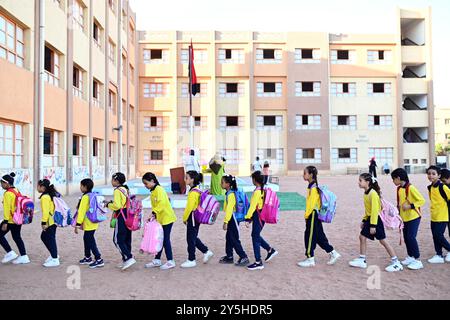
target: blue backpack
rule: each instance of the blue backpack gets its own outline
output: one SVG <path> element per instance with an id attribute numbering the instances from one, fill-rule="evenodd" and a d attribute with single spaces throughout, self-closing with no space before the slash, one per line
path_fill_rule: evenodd
<path id="1" fill-rule="evenodd" d="M 232 191 L 235 195 L 236 201 L 236 210 L 234 214 L 237 222 L 241 222 L 245 220 L 245 216 L 247 213 L 250 206 L 250 204 L 247 196 L 243 191 L 242 189 L 238 189 L 237 191 Z"/>

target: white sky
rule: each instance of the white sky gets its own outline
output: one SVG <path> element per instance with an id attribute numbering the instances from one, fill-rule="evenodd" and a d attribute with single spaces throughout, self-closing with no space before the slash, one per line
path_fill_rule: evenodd
<path id="1" fill-rule="evenodd" d="M 450 107 L 450 103 L 447 93 L 450 87 L 450 0 L 293 0 L 166 0 L 162 1 L 146 0 L 130 0 L 131 6 L 137 15 L 137 30 L 176 30 L 197 31 L 210 30 L 273 31 L 318 31 L 336 33 L 395 33 L 396 23 L 396 7 L 407 8 L 423 8 L 428 6 L 432 7 L 433 59 L 433 69 L 435 96 L 435 105 Z"/>

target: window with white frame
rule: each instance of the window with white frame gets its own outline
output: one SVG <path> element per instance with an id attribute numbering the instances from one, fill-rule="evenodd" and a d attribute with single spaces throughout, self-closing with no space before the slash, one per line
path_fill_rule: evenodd
<path id="1" fill-rule="evenodd" d="M 194 52 L 194 65 L 203 64 L 207 64 L 208 62 L 208 51 L 205 49 L 195 49 Z M 181 64 L 188 64 L 189 62 L 189 49 L 181 49 Z"/>
<path id="2" fill-rule="evenodd" d="M 115 164 L 113 165 L 117 165 L 118 164 L 117 153 L 118 155 L 117 143 L 110 141 L 109 142 L 109 149 L 108 160 L 110 165 Z"/>
<path id="3" fill-rule="evenodd" d="M 256 126 L 257 130 L 282 130 L 283 128 L 283 116 L 267 115 L 256 116 Z"/>
<path id="4" fill-rule="evenodd" d="M 111 90 L 109 90 L 108 99 L 108 105 L 109 111 L 113 113 L 114 115 L 116 114 L 117 106 L 117 97 L 115 93 Z"/>
<path id="5" fill-rule="evenodd" d="M 167 83 L 144 83 L 143 86 L 143 94 L 144 98 L 148 98 L 165 97 L 169 94 L 169 84 Z"/>
<path id="6" fill-rule="evenodd" d="M 101 84 L 98 80 L 94 79 L 93 82 L 93 105 L 98 107 L 102 107 L 101 100 L 101 94 L 102 90 L 101 89 L 102 85 Z"/>
<path id="7" fill-rule="evenodd" d="M 369 152 L 368 157 L 370 160 L 373 156 L 377 160 L 379 164 L 383 165 L 387 163 L 392 165 L 394 161 L 393 148 L 369 148 Z"/>
<path id="8" fill-rule="evenodd" d="M 391 115 L 369 115 L 368 118 L 368 128 L 372 130 L 380 130 L 391 129 L 393 128 L 392 117 Z"/>
<path id="9" fill-rule="evenodd" d="M 259 64 L 277 64 L 282 63 L 282 50 L 280 49 L 257 49 L 256 52 L 256 63 Z"/>
<path id="10" fill-rule="evenodd" d="M 336 115 L 332 116 L 331 121 L 332 129 L 343 130 L 356 130 L 356 115 Z"/>
<path id="11" fill-rule="evenodd" d="M 257 96 L 260 97 L 281 97 L 282 95 L 282 82 L 258 82 L 257 85 Z"/>
<path id="12" fill-rule="evenodd" d="M 60 162 L 60 144 L 59 133 L 56 131 L 48 129 L 44 129 L 44 156 L 43 163 L 44 167 L 55 167 L 59 166 Z"/>
<path id="13" fill-rule="evenodd" d="M 122 158 L 121 156 L 122 161 L 122 165 L 125 165 L 126 163 L 127 155 L 127 151 L 126 144 L 122 144 Z"/>
<path id="14" fill-rule="evenodd" d="M 72 9 L 73 21 L 73 25 L 83 31 L 84 31 L 84 22 L 85 18 L 84 11 L 85 9 L 83 5 L 79 0 L 75 0 L 73 3 Z"/>
<path id="15" fill-rule="evenodd" d="M 272 163 L 279 164 L 283 164 L 284 161 L 283 150 L 282 148 L 268 148 L 270 149 L 264 148 L 258 148 L 257 150 L 257 154 L 259 158 L 264 160 L 268 160 Z"/>
<path id="16" fill-rule="evenodd" d="M 135 155 L 135 150 L 134 146 L 129 146 L 128 153 L 128 158 L 130 163 L 134 163 Z"/>
<path id="17" fill-rule="evenodd" d="M 235 82 L 237 83 L 219 83 L 219 97 L 224 98 L 231 98 L 242 97 L 244 94 L 244 83 L 239 83 Z"/>
<path id="18" fill-rule="evenodd" d="M 331 50 L 330 55 L 331 53 L 331 63 L 334 64 L 351 64 L 355 63 L 356 53 L 354 50 Z"/>
<path id="19" fill-rule="evenodd" d="M 103 165 L 103 158 L 104 160 L 103 151 L 103 140 L 97 139 L 98 138 L 93 138 L 92 153 L 92 157 L 93 165 L 96 166 Z"/>
<path id="20" fill-rule="evenodd" d="M 144 64 L 168 64 L 169 62 L 169 52 L 168 50 L 158 49 L 144 49 L 143 52 L 143 56 Z"/>
<path id="21" fill-rule="evenodd" d="M 368 83 L 367 86 L 367 92 L 368 96 L 390 96 L 391 94 L 391 83 Z"/>
<path id="22" fill-rule="evenodd" d="M 129 115 L 131 124 L 134 124 L 135 120 L 135 113 L 134 109 L 135 110 L 134 106 L 130 104 L 129 109 Z"/>
<path id="23" fill-rule="evenodd" d="M 108 54 L 109 60 L 114 66 L 116 63 L 116 46 L 114 42 L 110 39 L 109 40 L 109 50 Z"/>
<path id="24" fill-rule="evenodd" d="M 296 49 L 295 50 L 295 63 L 320 63 L 321 57 L 321 53 L 320 49 L 313 49 L 301 48 L 303 49 L 298 48 Z"/>
<path id="25" fill-rule="evenodd" d="M 99 23 L 95 20 L 93 23 L 93 37 L 94 43 L 100 50 L 102 47 L 102 29 Z"/>
<path id="26" fill-rule="evenodd" d="M 321 152 L 321 148 L 296 148 L 296 164 L 318 164 L 322 162 L 321 156 L 322 156 Z"/>
<path id="27" fill-rule="evenodd" d="M 79 67 L 74 65 L 73 68 L 73 95 L 81 99 L 84 98 L 83 95 L 83 77 L 84 77 L 82 69 Z"/>
<path id="28" fill-rule="evenodd" d="M 243 49 L 219 49 L 218 53 L 219 59 L 219 63 L 222 64 L 244 64 L 245 62 L 245 54 Z"/>
<path id="29" fill-rule="evenodd" d="M 169 150 L 144 150 L 143 158 L 144 162 L 144 165 L 158 165 L 167 164 L 169 161 Z"/>
<path id="30" fill-rule="evenodd" d="M 147 132 L 164 131 L 168 129 L 168 123 L 169 121 L 167 117 L 157 116 L 154 116 L 150 117 L 144 117 L 144 131 Z"/>
<path id="31" fill-rule="evenodd" d="M 245 160 L 243 151 L 239 149 L 222 149 L 218 151 L 223 155 L 223 156 L 226 160 L 226 163 L 229 165 L 236 165 L 241 163 Z"/>
<path id="32" fill-rule="evenodd" d="M 11 63 L 15 64 L 20 67 L 24 67 L 24 50 L 24 29 L 19 26 L 13 21 L 7 18 L 0 11 L 0 58 L 6 59 Z"/>
<path id="33" fill-rule="evenodd" d="M 203 116 L 194 116 L 194 130 L 206 129 L 207 127 L 207 117 Z M 190 117 L 188 116 L 182 116 L 181 119 L 181 128 L 184 129 L 189 129 L 190 127 Z"/>
<path id="34" fill-rule="evenodd" d="M 296 115 L 296 129 L 299 130 L 317 130 L 321 129 L 321 115 Z"/>
<path id="35" fill-rule="evenodd" d="M 59 87 L 60 75 L 60 62 L 59 55 L 58 53 L 47 46 L 45 46 L 44 63 L 45 72 L 44 75 L 44 79 L 49 83 L 55 86 Z"/>
<path id="36" fill-rule="evenodd" d="M 85 140 L 82 136 L 74 135 L 73 136 L 73 148 L 72 152 L 73 158 L 73 166 L 77 167 L 79 166 L 83 166 L 84 164 L 84 140 Z"/>
<path id="37" fill-rule="evenodd" d="M 244 117 L 240 116 L 220 116 L 219 119 L 219 129 L 222 130 L 236 130 L 243 127 L 244 125 Z"/>
<path id="38" fill-rule="evenodd" d="M 206 83 L 200 83 L 200 92 L 196 94 L 193 98 L 207 97 L 207 92 L 208 84 Z M 188 98 L 189 96 L 189 83 L 182 83 L 181 86 L 181 97 L 184 98 Z"/>
<path id="39" fill-rule="evenodd" d="M 295 95 L 299 97 L 317 97 L 321 95 L 321 82 L 301 82 L 297 81 L 295 84 Z"/>
<path id="40" fill-rule="evenodd" d="M 24 141 L 23 126 L 19 124 L 4 122 L 0 122 L 0 169 L 21 168 L 23 167 L 23 157 Z"/>
<path id="41" fill-rule="evenodd" d="M 347 83 L 333 82 L 332 84 L 331 82 L 330 92 L 332 96 L 339 97 L 355 97 L 356 95 L 356 83 Z"/>
<path id="42" fill-rule="evenodd" d="M 357 148 L 332 148 L 331 152 L 332 160 L 335 163 L 356 163 L 357 161 Z"/>
<path id="43" fill-rule="evenodd" d="M 392 62 L 392 51 L 388 50 L 368 50 L 368 54 L 367 59 L 368 64 L 391 64 Z"/>

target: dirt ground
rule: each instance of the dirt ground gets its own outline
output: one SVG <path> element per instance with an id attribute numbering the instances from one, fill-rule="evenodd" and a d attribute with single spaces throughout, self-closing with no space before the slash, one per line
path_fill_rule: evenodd
<path id="1" fill-rule="evenodd" d="M 347 263 L 358 254 L 359 246 L 358 240 L 359 226 L 363 212 L 363 191 L 357 187 L 357 176 L 319 177 L 319 182 L 326 185 L 338 195 L 338 212 L 334 223 L 325 226 L 326 233 L 332 245 L 343 255 L 335 266 L 325 265 L 328 257 L 319 247 L 316 252 L 316 267 L 302 270 L 296 263 L 305 256 L 303 236 L 305 225 L 302 211 L 282 211 L 278 225 L 265 225 L 262 235 L 280 253 L 260 271 L 251 271 L 231 265 L 222 265 L 217 262 L 224 253 L 225 233 L 222 229 L 223 212 L 218 223 L 212 226 L 201 226 L 200 237 L 216 255 L 205 265 L 201 262 L 202 254 L 197 252 L 197 268 L 185 270 L 178 266 L 187 259 L 185 227 L 181 220 L 183 210 L 176 210 L 178 220 L 172 229 L 172 245 L 177 267 L 171 270 L 144 269 L 144 264 L 151 260 L 151 256 L 138 254 L 141 231 L 133 233 L 133 250 L 138 263 L 124 273 L 115 267 L 122 260 L 112 241 L 112 230 L 106 222 L 101 225 L 96 236 L 98 245 L 106 264 L 104 268 L 92 270 L 84 266 L 78 266 L 77 261 L 83 257 L 83 247 L 82 234 L 75 235 L 71 227 L 57 230 L 57 240 L 62 264 L 59 268 L 47 269 L 41 265 L 49 254 L 40 240 L 40 223 L 36 221 L 21 230 L 31 261 L 30 265 L 0 265 L 0 299 L 233 299 L 450 299 L 450 264 L 431 265 L 426 262 L 434 253 L 429 221 L 429 202 L 423 208 L 424 216 L 418 237 L 425 269 L 418 271 L 405 270 L 391 275 L 383 270 L 389 262 L 389 258 L 381 245 L 370 241 L 368 248 L 368 263 L 371 267 L 367 270 L 353 269 Z M 307 184 L 299 177 L 281 177 L 281 191 L 294 191 L 305 194 Z M 395 187 L 388 176 L 383 176 L 379 179 L 385 198 L 395 202 Z M 248 256 L 254 259 L 251 243 L 251 230 L 241 226 L 241 239 Z M 405 245 L 399 246 L 399 234 L 391 230 L 387 235 L 401 259 L 406 255 Z M 425 175 L 412 175 L 411 180 L 428 199 L 426 188 L 428 182 Z M 78 199 L 74 196 L 66 199 L 71 206 L 75 206 Z M 8 235 L 8 240 L 16 251 L 16 246 Z M 267 254 L 262 250 L 263 258 Z"/>

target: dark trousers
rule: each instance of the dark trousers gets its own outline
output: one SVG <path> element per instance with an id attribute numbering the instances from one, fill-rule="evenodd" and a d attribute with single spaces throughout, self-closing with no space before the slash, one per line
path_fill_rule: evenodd
<path id="1" fill-rule="evenodd" d="M 85 257 L 87 258 L 91 257 L 91 252 L 94 256 L 96 261 L 101 259 L 101 254 L 98 249 L 94 235 L 96 230 L 92 230 L 90 231 L 84 231 L 83 239 L 84 243 L 84 247 Z"/>
<path id="2" fill-rule="evenodd" d="M 126 227 L 124 217 L 120 214 L 119 214 L 114 232 L 113 238 L 113 242 L 118 249 L 122 257 L 122 261 L 126 261 L 133 257 L 131 251 L 132 250 L 131 246 L 132 242 L 132 232 Z M 124 214 L 126 217 L 126 210 L 124 210 Z"/>
<path id="3" fill-rule="evenodd" d="M 261 260 L 261 254 L 260 249 L 262 246 L 265 250 L 269 251 L 271 248 L 269 244 L 262 238 L 261 233 L 265 223 L 264 221 L 260 220 L 259 215 L 259 214 L 256 210 L 253 214 L 252 219 L 252 234 L 251 232 L 254 254 L 256 262 L 260 262 Z"/>
<path id="4" fill-rule="evenodd" d="M 226 234 L 226 256 L 230 258 L 234 257 L 233 256 L 233 249 L 234 249 L 240 258 L 246 258 L 247 256 L 243 248 L 240 240 L 239 229 L 238 223 L 236 221 L 234 215 L 229 222 L 228 222 Z"/>
<path id="5" fill-rule="evenodd" d="M 2 222 L 0 225 L 0 244 L 7 253 L 11 251 L 13 251 L 12 250 L 8 242 L 5 237 L 6 234 L 10 231 L 11 231 L 12 237 L 17 246 L 19 250 L 20 255 L 22 256 L 26 255 L 26 251 L 24 243 L 21 237 L 21 225 L 11 224 L 10 224 L 6 222 Z M 6 231 L 2 231 L 2 227 L 6 224 L 7 225 L 7 229 Z"/>
<path id="6" fill-rule="evenodd" d="M 369 172 L 372 176 L 376 178 L 377 176 L 376 167 L 374 166 L 369 166 Z"/>
<path id="7" fill-rule="evenodd" d="M 163 243 L 163 249 L 160 250 L 155 257 L 155 259 L 160 259 L 162 254 L 163 250 L 164 249 L 166 256 L 166 257 L 168 261 L 173 260 L 172 248 L 171 245 L 170 236 L 173 223 L 169 223 L 171 224 L 161 226 L 163 227 L 164 238 Z"/>
<path id="8" fill-rule="evenodd" d="M 306 227 L 304 235 L 304 238 L 306 250 L 306 255 L 308 259 L 314 257 L 314 252 L 317 244 L 324 250 L 328 253 L 332 252 L 334 249 L 329 243 L 323 229 L 322 222 L 318 218 L 317 211 L 314 210 L 306 221 Z"/>
<path id="9" fill-rule="evenodd" d="M 442 251 L 443 248 L 450 252 L 450 244 L 449 244 L 444 235 L 446 227 L 447 229 L 448 222 L 431 222 L 431 227 L 436 254 L 442 256 L 443 252 Z"/>
<path id="10" fill-rule="evenodd" d="M 43 230 L 41 234 L 41 239 L 44 244 L 50 253 L 53 259 L 57 259 L 58 257 L 57 251 L 56 236 L 57 225 L 54 224 L 46 229 L 45 231 Z"/>
<path id="11" fill-rule="evenodd" d="M 200 250 L 202 253 L 206 253 L 208 251 L 208 247 L 202 243 L 202 242 L 198 237 L 199 230 L 200 224 L 192 220 L 196 220 L 193 217 L 192 212 L 187 221 L 187 236 L 186 234 L 187 242 L 188 259 L 193 262 L 196 258 L 195 253 L 196 248 Z"/>
<path id="12" fill-rule="evenodd" d="M 418 259 L 420 258 L 420 254 L 418 242 L 417 243 L 416 237 L 418 232 L 421 219 L 422 218 L 418 218 L 411 221 L 405 222 L 404 225 L 403 233 L 405 244 L 407 249 L 407 253 L 409 257 L 415 257 L 413 258 Z"/>

